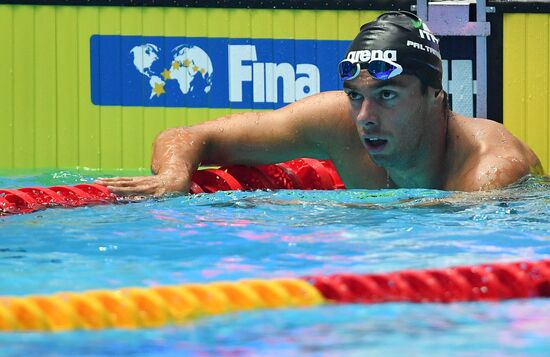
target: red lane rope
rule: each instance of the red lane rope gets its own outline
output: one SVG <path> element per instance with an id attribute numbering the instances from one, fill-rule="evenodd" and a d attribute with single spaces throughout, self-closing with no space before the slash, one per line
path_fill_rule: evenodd
<path id="1" fill-rule="evenodd" d="M 225 166 L 218 169 L 210 169 L 198 170 L 192 177 L 190 193 L 195 194 L 231 190 L 297 189 L 306 190 L 316 189 L 325 190 L 341 189 L 345 188 L 336 170 L 330 161 L 301 158 L 286 162 L 269 165 L 250 166 L 236 165 Z M 95 184 L 81 184 L 73 186 L 65 185 L 60 185 L 48 187 L 31 187 L 15 189 L 0 189 L 0 215 L 28 213 L 51 207 L 76 207 L 93 204 L 111 203 L 116 201 L 116 196 L 110 193 L 106 187 Z"/>
<path id="2" fill-rule="evenodd" d="M 110 203 L 116 201 L 116 196 L 110 193 L 106 187 L 95 184 L 80 184 L 73 186 L 68 186 L 64 185 L 47 187 L 33 187 L 14 189 L 0 189 L 0 214 L 15 214 L 28 213 L 51 207 L 75 207 L 93 204 Z"/>
<path id="3" fill-rule="evenodd" d="M 334 303 L 374 303 L 403 301 L 420 303 L 425 302 L 445 303 L 463 301 L 501 300 L 515 298 L 550 297 L 550 259 L 537 262 L 502 263 L 429 270 L 392 272 L 384 274 L 363 275 L 343 274 L 302 278 L 252 279 L 145 287 L 130 287 L 72 292 L 62 291 L 52 295 L 0 296 L 0 332 L 55 332 L 81 330 L 156 328 L 164 325 L 186 323 L 202 317 L 262 309 L 308 307 Z"/>
<path id="4" fill-rule="evenodd" d="M 309 276 L 303 278 L 317 288 L 326 299 L 342 303 L 377 303 L 388 302 L 445 303 L 471 301 L 493 301 L 518 298 L 550 297 L 550 259 L 533 262 L 496 263 L 471 266 L 462 266 L 443 269 L 433 269 L 416 271 L 408 270 L 383 274 L 337 274 L 326 276 Z"/>

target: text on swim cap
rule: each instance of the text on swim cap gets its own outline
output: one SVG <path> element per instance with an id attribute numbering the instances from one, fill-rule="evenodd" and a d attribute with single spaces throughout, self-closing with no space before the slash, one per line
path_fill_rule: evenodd
<path id="1" fill-rule="evenodd" d="M 439 44 L 439 39 L 432 34 L 432 33 L 425 29 L 419 29 L 419 33 L 421 38 L 424 39 L 428 39 L 428 40 L 437 44 Z"/>
<path id="2" fill-rule="evenodd" d="M 441 59 L 441 57 L 440 52 L 428 46 L 409 40 L 407 40 L 407 46 L 415 48 L 432 54 Z"/>
<path id="3" fill-rule="evenodd" d="M 372 60 L 384 60 L 390 62 L 397 62 L 397 50 L 361 50 L 359 51 L 350 51 L 347 56 L 346 60 L 347 59 L 353 62 L 368 62 Z"/>

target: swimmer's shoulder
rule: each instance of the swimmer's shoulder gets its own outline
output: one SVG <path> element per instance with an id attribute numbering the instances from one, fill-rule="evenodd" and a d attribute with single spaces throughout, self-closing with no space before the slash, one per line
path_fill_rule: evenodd
<path id="1" fill-rule="evenodd" d="M 480 143 L 481 145 L 482 153 L 491 156 L 502 157 L 512 161 L 514 163 L 522 163 L 526 169 L 537 167 L 540 167 L 540 161 L 532 149 L 524 142 L 515 136 L 502 124 L 492 120 L 475 118 L 473 121 L 478 125 L 486 126 L 487 130 Z"/>
<path id="2" fill-rule="evenodd" d="M 493 120 L 481 118 L 470 118 L 455 114 L 453 118 L 456 127 L 455 132 L 460 133 L 470 148 L 472 152 L 482 156 L 504 155 L 520 157 L 526 157 L 534 155 L 531 149 L 523 142 L 507 130 L 504 125 Z"/>
<path id="3" fill-rule="evenodd" d="M 455 115 L 453 119 L 454 132 L 463 137 L 463 141 L 455 145 L 464 154 L 462 169 L 456 171 L 460 173 L 462 183 L 467 191 L 485 190 L 507 186 L 515 182 L 530 173 L 542 174 L 542 168 L 539 160 L 532 150 L 524 143 L 513 135 L 501 124 L 492 120 L 479 118 L 471 118 Z"/>

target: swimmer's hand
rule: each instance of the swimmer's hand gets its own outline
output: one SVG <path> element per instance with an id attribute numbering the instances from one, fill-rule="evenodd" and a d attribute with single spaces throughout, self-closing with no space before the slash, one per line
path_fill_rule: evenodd
<path id="1" fill-rule="evenodd" d="M 159 197 L 167 194 L 184 193 L 189 192 L 189 180 L 186 181 L 181 175 L 177 176 L 167 175 L 162 175 L 144 176 L 128 177 L 98 178 L 94 183 L 105 186 L 114 194 L 118 196 L 128 197 L 139 196 L 148 196 Z"/>

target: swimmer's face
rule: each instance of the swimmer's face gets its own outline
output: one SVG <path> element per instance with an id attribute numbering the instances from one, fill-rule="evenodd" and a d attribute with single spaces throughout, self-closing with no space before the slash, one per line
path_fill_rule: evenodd
<path id="1" fill-rule="evenodd" d="M 433 88 L 428 88 L 427 93 L 422 93 L 420 80 L 414 76 L 408 75 L 400 75 L 385 81 L 373 79 L 366 71 L 362 71 L 359 77 L 344 83 L 344 92 L 348 95 L 352 116 L 362 142 L 372 159 L 377 165 L 387 168 L 410 164 L 419 159 L 416 155 L 421 152 L 425 142 L 431 140 L 430 136 L 433 134 L 432 123 L 437 103 Z"/>

